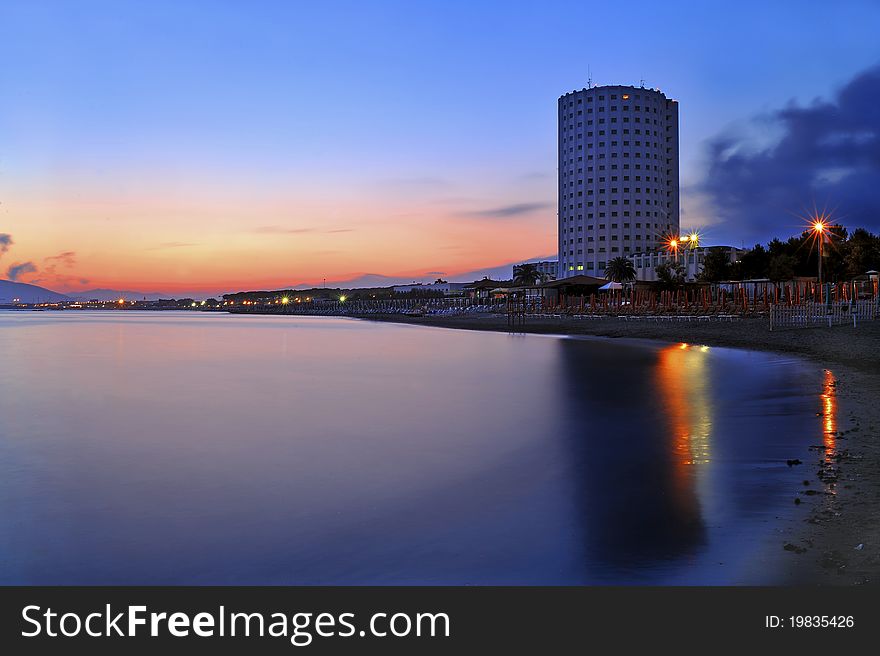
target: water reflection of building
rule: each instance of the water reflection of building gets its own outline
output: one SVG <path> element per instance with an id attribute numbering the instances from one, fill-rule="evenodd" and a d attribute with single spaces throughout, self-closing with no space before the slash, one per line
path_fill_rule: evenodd
<path id="1" fill-rule="evenodd" d="M 641 570 L 691 557 L 706 540 L 693 463 L 709 459 L 709 431 L 711 420 L 706 393 L 693 395 L 688 385 L 683 384 L 686 375 L 699 375 L 675 355 L 660 355 L 651 348 L 607 349 L 604 344 L 579 340 L 559 340 L 564 383 L 559 411 L 565 416 L 559 425 L 567 432 L 573 480 L 579 481 L 573 496 L 583 522 L 584 558 L 605 569 L 617 583 Z M 689 446 L 682 441 L 682 434 L 704 436 Z M 603 371 L 605 376 L 583 375 L 586 371 Z M 670 385 L 676 388 L 669 394 L 662 389 Z M 643 375 L 655 369 L 657 375 Z"/>

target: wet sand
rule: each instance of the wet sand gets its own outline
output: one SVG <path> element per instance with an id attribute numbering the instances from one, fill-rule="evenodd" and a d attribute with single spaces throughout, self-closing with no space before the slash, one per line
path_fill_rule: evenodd
<path id="1" fill-rule="evenodd" d="M 615 338 L 637 338 L 741 348 L 799 355 L 832 372 L 835 420 L 832 449 L 823 448 L 819 430 L 811 459 L 795 466 L 802 469 L 804 485 L 792 491 L 792 503 L 798 500 L 792 519 L 780 518 L 775 538 L 764 553 L 756 555 L 756 578 L 741 583 L 820 584 L 849 585 L 880 581 L 880 425 L 880 320 L 853 327 L 814 328 L 769 332 L 767 319 L 749 319 L 732 322 L 664 322 L 626 321 L 619 319 L 531 319 L 511 330 L 504 316 L 413 317 L 370 315 L 364 319 L 460 329 L 525 333 L 587 335 Z M 828 410 L 817 393 L 817 421 Z"/>

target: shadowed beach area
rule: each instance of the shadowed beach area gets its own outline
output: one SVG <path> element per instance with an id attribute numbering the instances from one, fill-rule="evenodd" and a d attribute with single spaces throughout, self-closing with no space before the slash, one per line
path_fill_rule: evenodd
<path id="1" fill-rule="evenodd" d="M 631 338 L 739 348 L 796 355 L 816 363 L 826 370 L 826 386 L 817 397 L 817 418 L 825 422 L 825 442 L 810 449 L 816 458 L 792 466 L 803 470 L 803 486 L 792 490 L 792 503 L 798 506 L 796 522 L 781 522 L 776 540 L 768 546 L 767 553 L 760 557 L 763 567 L 778 570 L 780 582 L 850 585 L 877 581 L 880 576 L 880 455 L 878 444 L 880 423 L 880 321 L 866 322 L 856 327 L 811 328 L 769 332 L 767 319 L 747 319 L 731 322 L 672 322 L 660 323 L 617 319 L 531 318 L 511 330 L 504 315 L 420 317 L 370 315 L 367 319 L 457 329 L 525 333 Z"/>

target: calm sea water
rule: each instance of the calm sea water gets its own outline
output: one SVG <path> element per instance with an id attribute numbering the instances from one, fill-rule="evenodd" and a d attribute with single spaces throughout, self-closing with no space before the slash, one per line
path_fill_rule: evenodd
<path id="1" fill-rule="evenodd" d="M 469 584 L 722 583 L 738 580 L 772 533 L 776 517 L 796 512 L 791 501 L 804 472 L 785 466 L 823 436 L 818 412 L 823 372 L 801 362 L 764 354 L 681 345 L 471 332 L 336 319 L 181 313 L 0 312 L 0 582 L 8 584 Z"/>

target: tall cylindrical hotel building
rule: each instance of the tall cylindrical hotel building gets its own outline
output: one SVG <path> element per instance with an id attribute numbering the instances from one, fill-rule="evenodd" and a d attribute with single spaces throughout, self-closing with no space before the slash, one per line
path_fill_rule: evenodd
<path id="1" fill-rule="evenodd" d="M 679 232 L 679 184 L 678 103 L 657 90 L 628 86 L 600 86 L 564 94 L 558 101 L 558 204 L 559 278 L 582 274 L 604 278 L 606 262 L 620 256 L 631 257 L 636 253 L 652 251 L 660 247 L 664 236 Z"/>

